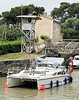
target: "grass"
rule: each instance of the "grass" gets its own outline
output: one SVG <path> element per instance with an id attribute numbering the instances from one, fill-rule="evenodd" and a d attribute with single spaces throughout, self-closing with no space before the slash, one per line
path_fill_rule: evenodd
<path id="1" fill-rule="evenodd" d="M 13 59 L 18 59 L 22 57 L 22 56 L 26 56 L 25 55 L 24 53 L 10 53 L 8 54 L 2 55 L 0 56 L 0 60 Z"/>
<path id="2" fill-rule="evenodd" d="M 36 53 L 30 54 L 29 54 L 18 52 L 20 53 L 11 53 L 3 55 L 0 55 L 0 60 L 4 60 L 13 59 L 28 59 L 29 58 L 30 59 L 35 57 L 36 56 L 40 56 L 40 54 L 34 54 Z"/>

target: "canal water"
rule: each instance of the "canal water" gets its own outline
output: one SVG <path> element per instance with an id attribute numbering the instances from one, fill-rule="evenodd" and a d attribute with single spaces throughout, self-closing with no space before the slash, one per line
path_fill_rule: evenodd
<path id="1" fill-rule="evenodd" d="M 74 70 L 74 72 L 72 74 L 73 78 L 73 82 L 69 84 L 63 86 L 55 87 L 51 89 L 42 90 L 32 89 L 28 89 L 23 87 L 15 88 L 5 88 L 6 78 L 6 77 L 1 78 L 0 76 L 0 100 L 79 100 L 79 70 Z"/>

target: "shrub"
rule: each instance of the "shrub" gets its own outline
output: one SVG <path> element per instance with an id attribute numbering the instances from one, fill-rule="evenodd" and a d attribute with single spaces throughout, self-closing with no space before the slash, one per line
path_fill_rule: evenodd
<path id="1" fill-rule="evenodd" d="M 2 38 L 3 28 L 4 27 L 0 26 L 0 40 L 2 40 Z"/>
<path id="2" fill-rule="evenodd" d="M 12 29 L 7 31 L 6 38 L 6 40 L 10 41 L 14 41 L 20 39 L 21 38 L 21 34 L 22 34 L 18 28 L 14 28 Z"/>
<path id="3" fill-rule="evenodd" d="M 3 41 L 1 42 L 0 43 L 0 55 L 3 54 L 11 53 L 20 52 L 21 50 L 21 42 L 19 41 L 10 41 L 6 42 L 5 40 L 5 42 Z"/>
<path id="4" fill-rule="evenodd" d="M 46 35 L 42 35 L 39 37 L 43 40 L 46 40 L 50 38 Z"/>

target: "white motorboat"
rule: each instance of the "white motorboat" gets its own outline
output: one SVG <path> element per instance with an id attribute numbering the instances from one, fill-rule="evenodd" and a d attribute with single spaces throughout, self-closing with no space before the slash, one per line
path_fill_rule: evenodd
<path id="1" fill-rule="evenodd" d="M 79 68 L 79 55 L 75 55 L 77 56 L 74 56 L 73 63 L 73 68 Z"/>
<path id="2" fill-rule="evenodd" d="M 27 69 L 20 71 L 22 72 L 20 72 L 16 74 L 12 74 L 7 76 L 8 87 L 12 87 L 24 85 L 28 85 L 29 84 L 31 86 L 30 84 L 33 84 L 35 87 L 35 84 L 37 88 L 40 89 L 51 88 L 56 86 L 58 87 L 60 85 L 66 84 L 72 82 L 72 78 L 70 74 L 66 72 L 64 67 L 59 65 L 55 63 L 50 62 L 52 61 L 48 62 L 50 61 L 44 61 L 46 62 L 42 61 L 44 62 L 40 64 L 34 68 L 35 67 L 30 67 L 30 68 L 26 70 Z"/>

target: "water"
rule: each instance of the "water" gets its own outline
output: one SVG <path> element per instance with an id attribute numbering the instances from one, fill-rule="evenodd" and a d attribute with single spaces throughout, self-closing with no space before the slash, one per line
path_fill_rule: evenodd
<path id="1" fill-rule="evenodd" d="M 77 70 L 76 70 L 72 73 L 73 77 L 73 82 L 69 84 L 63 86 L 57 87 L 52 88 L 54 89 L 50 89 L 42 90 L 43 91 L 35 89 L 20 88 L 7 88 L 9 89 L 5 88 L 5 86 L 6 78 L 4 77 L 5 78 L 0 78 L 0 100 L 78 100 L 79 98 L 79 71 Z"/>

